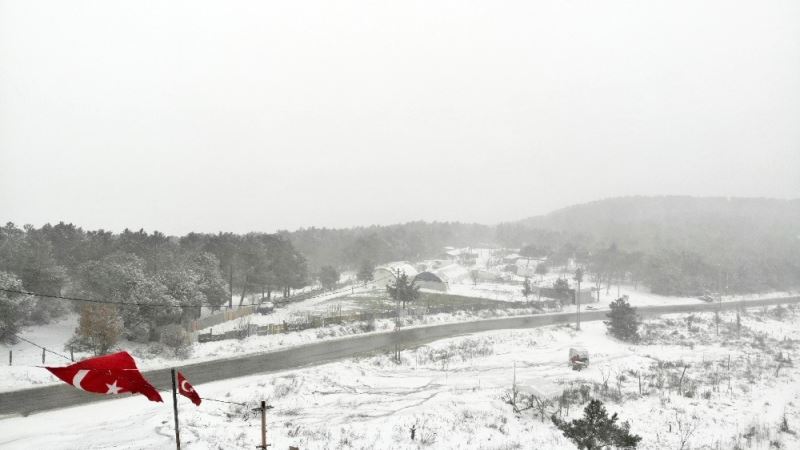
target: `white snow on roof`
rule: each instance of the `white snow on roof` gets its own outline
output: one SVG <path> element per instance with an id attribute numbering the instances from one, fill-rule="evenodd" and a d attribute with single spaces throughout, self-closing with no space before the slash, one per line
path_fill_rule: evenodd
<path id="1" fill-rule="evenodd" d="M 388 271 L 394 274 L 398 272 L 405 273 L 408 277 L 412 277 L 416 276 L 418 272 L 415 267 L 407 262 L 403 261 L 404 262 L 396 262 L 385 264 L 375 268 L 375 271 Z"/>
<path id="2" fill-rule="evenodd" d="M 443 281 L 448 282 L 458 281 L 467 278 L 469 275 L 469 271 L 464 267 L 458 264 L 452 264 L 433 271 L 432 272 L 441 278 Z"/>

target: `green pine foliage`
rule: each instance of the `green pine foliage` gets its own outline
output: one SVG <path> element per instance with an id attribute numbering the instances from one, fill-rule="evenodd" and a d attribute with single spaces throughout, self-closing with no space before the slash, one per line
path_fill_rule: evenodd
<path id="1" fill-rule="evenodd" d="M 604 322 L 608 328 L 608 332 L 620 340 L 629 341 L 635 341 L 639 339 L 638 329 L 640 321 L 635 308 L 628 303 L 626 295 L 610 303 L 610 311 L 606 316 L 610 319 Z"/>
<path id="2" fill-rule="evenodd" d="M 574 442 L 579 449 L 594 450 L 610 447 L 623 448 L 635 448 L 641 440 L 641 437 L 630 432 L 630 426 L 628 422 L 617 423 L 618 415 L 615 413 L 609 417 L 607 412 L 601 401 L 592 399 L 585 408 L 582 418 L 566 422 L 554 415 L 551 419 L 555 426 L 559 428 L 565 436 Z"/>
<path id="3" fill-rule="evenodd" d="M 415 301 L 419 299 L 421 295 L 419 286 L 416 285 L 410 280 L 405 272 L 399 272 L 394 281 L 386 286 L 387 292 L 392 299 L 402 304 L 402 307 L 405 308 L 407 304 Z"/>

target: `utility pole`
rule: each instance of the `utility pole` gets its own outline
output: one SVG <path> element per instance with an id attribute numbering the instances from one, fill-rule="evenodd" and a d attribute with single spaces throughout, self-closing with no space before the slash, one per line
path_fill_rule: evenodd
<path id="1" fill-rule="evenodd" d="M 179 424 L 177 402 L 176 376 L 176 371 L 172 367 L 171 372 L 172 387 L 173 407 L 175 427 L 176 445 L 177 450 L 181 449 L 180 443 Z"/>
<path id="2" fill-rule="evenodd" d="M 269 445 L 267 443 L 266 420 L 266 413 L 267 409 L 271 409 L 274 407 L 266 405 L 266 402 L 262 400 L 259 408 L 254 409 L 254 411 L 260 411 L 261 415 L 261 445 L 255 447 L 262 450 L 266 450 Z"/>
<path id="3" fill-rule="evenodd" d="M 575 273 L 574 279 L 577 281 L 577 291 L 575 296 L 576 300 L 577 309 L 576 316 L 576 330 L 580 331 L 580 288 L 583 277 L 583 270 L 579 266 Z"/>

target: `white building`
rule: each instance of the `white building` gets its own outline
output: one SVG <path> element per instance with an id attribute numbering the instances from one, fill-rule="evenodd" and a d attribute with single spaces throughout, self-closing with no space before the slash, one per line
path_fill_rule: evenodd
<path id="1" fill-rule="evenodd" d="M 417 274 L 416 268 L 407 262 L 395 262 L 376 267 L 373 272 L 373 281 L 378 288 L 383 289 L 388 285 L 394 282 L 398 274 L 405 274 L 411 282 Z"/>

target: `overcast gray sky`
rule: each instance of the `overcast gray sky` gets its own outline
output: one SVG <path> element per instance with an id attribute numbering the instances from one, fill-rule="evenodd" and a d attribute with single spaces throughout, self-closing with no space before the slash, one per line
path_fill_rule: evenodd
<path id="1" fill-rule="evenodd" d="M 800 197 L 800 3 L 796 0 L 709 0 L 333 1 L 71 1 L 0 0 L 0 220 L 20 224 L 71 221 L 88 228 L 152 228 L 175 234 L 191 231 L 270 231 L 300 227 L 382 224 L 421 219 L 494 223 L 542 213 L 564 206 L 611 196 L 665 194 Z"/>

